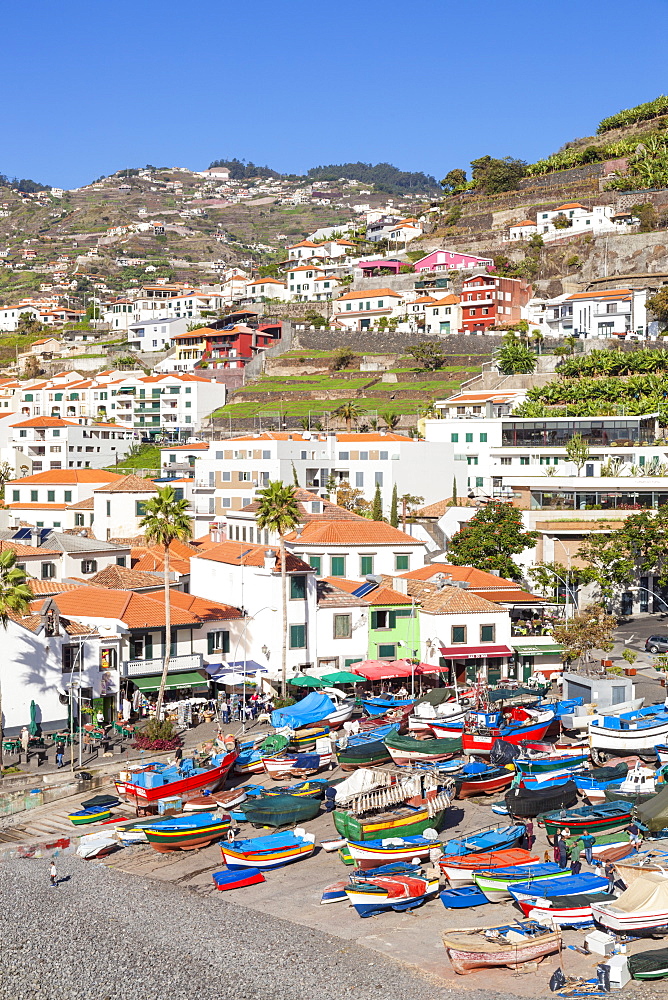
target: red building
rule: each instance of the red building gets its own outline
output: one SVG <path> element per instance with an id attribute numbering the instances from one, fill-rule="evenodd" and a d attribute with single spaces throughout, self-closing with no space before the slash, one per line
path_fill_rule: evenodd
<path id="1" fill-rule="evenodd" d="M 174 367 L 178 370 L 190 370 L 204 362 L 211 368 L 243 368 L 259 351 L 272 346 L 280 340 L 280 324 L 266 324 L 255 329 L 239 324 L 219 329 L 204 327 L 171 337 L 176 350 Z"/>
<path id="2" fill-rule="evenodd" d="M 477 274 L 463 281 L 460 299 L 462 315 L 462 330 L 467 333 L 483 334 L 492 326 L 496 327 L 515 324 L 522 318 L 521 308 L 527 304 L 532 294 L 532 287 L 520 279 L 502 277 L 492 274 Z"/>

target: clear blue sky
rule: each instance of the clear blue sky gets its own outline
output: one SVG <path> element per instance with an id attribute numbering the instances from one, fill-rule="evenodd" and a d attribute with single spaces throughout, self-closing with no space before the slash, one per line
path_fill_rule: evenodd
<path id="1" fill-rule="evenodd" d="M 206 167 L 212 159 L 237 156 L 287 172 L 301 172 L 320 163 L 388 160 L 403 169 L 424 170 L 440 179 L 448 170 L 481 155 L 514 156 L 531 161 L 558 149 L 567 139 L 592 134 L 600 118 L 668 91 L 662 48 L 668 26 L 667 0 L 479 0 L 475 3 L 429 0 L 414 4 L 392 0 L 345 0 L 323 5 L 312 0 L 187 3 L 170 0 L 141 0 L 124 4 L 103 0 L 34 0 L 3 5 L 3 97 L 0 107 L 0 172 L 71 188 L 121 168 L 142 165 Z"/>

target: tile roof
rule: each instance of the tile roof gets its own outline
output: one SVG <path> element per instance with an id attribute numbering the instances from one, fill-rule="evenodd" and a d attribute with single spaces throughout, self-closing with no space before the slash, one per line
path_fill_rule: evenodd
<path id="1" fill-rule="evenodd" d="M 585 209 L 587 207 L 579 203 L 566 203 L 557 207 L 557 211 L 564 209 L 570 209 L 581 208 Z"/>
<path id="2" fill-rule="evenodd" d="M 346 520 L 323 520 L 315 519 L 306 523 L 299 534 L 292 532 L 285 536 L 285 540 L 297 545 L 315 543 L 325 545 L 390 545 L 403 547 L 408 545 L 423 546 L 424 542 L 405 533 L 384 522 L 379 522 L 360 517 L 353 522 Z"/>
<path id="3" fill-rule="evenodd" d="M 527 219 L 513 224 L 508 228 L 517 228 L 529 226 L 534 226 L 537 224 L 532 220 Z"/>
<path id="4" fill-rule="evenodd" d="M 70 469 L 66 470 L 51 470 L 8 481 L 7 486 L 31 484 L 68 484 L 91 483 L 109 483 L 117 481 L 123 478 L 120 474 L 110 472 L 100 469 Z"/>
<path id="5" fill-rule="evenodd" d="M 500 607 L 496 604 L 466 590 L 455 587 L 448 587 L 438 590 L 436 585 L 426 581 L 409 580 L 407 584 L 408 594 L 413 597 L 423 610 L 432 614 L 500 613 L 507 613 L 506 609 Z"/>
<path id="6" fill-rule="evenodd" d="M 408 605 L 412 604 L 411 598 L 388 586 L 381 585 L 363 597 L 362 601 L 368 605 Z M 353 591 L 359 588 L 364 581 L 349 580 L 336 577 L 326 577 L 323 581 L 340 590 L 352 595 Z"/>
<path id="7" fill-rule="evenodd" d="M 375 288 L 364 291 L 351 291 L 339 297 L 336 301 L 340 301 L 371 298 L 379 297 L 377 296 L 402 298 L 402 295 L 388 288 Z"/>
<path id="8" fill-rule="evenodd" d="M 452 498 L 445 498 L 432 504 L 416 509 L 412 512 L 414 517 L 423 518 L 441 517 L 448 511 L 453 504 Z M 455 505 L 460 507 L 475 506 L 475 501 L 460 497 Z"/>
<path id="9" fill-rule="evenodd" d="M 131 591 L 108 589 L 103 587 L 83 586 L 72 592 L 54 595 L 53 599 L 61 613 L 93 618 L 121 620 L 128 628 L 165 627 L 165 605 L 154 598 Z M 194 614 L 174 606 L 171 610 L 171 620 L 173 626 L 199 624 L 199 619 Z"/>
<path id="10" fill-rule="evenodd" d="M 242 611 L 233 606 L 213 601 L 177 590 L 172 590 L 170 599 L 172 607 L 176 607 L 194 614 L 202 621 L 216 621 L 230 619 L 238 619 L 243 617 Z M 164 603 L 164 590 L 151 596 Z"/>
<path id="11" fill-rule="evenodd" d="M 0 552 L 8 549 L 15 552 L 17 557 L 22 557 L 48 555 L 59 555 L 60 553 L 55 550 L 40 546 L 34 546 L 26 545 L 10 540 L 0 540 Z"/>
<path id="12" fill-rule="evenodd" d="M 321 579 L 317 581 L 317 602 L 319 607 L 349 608 L 350 607 L 366 607 L 368 602 L 363 599 L 358 597 L 353 597 L 349 591 L 342 588 L 337 585 L 331 577 L 327 579 Z"/>
<path id="13" fill-rule="evenodd" d="M 295 488 L 295 497 L 301 516 L 301 522 L 329 520 L 339 520 L 368 521 L 364 518 L 303 488 Z M 241 513 L 252 513 L 258 510 L 260 505 L 260 501 L 253 501 L 241 508 Z M 309 510 L 304 504 L 319 502 L 321 510 L 318 514 Z"/>
<path id="14" fill-rule="evenodd" d="M 567 297 L 566 301 L 592 299 L 607 299 L 618 300 L 630 298 L 632 294 L 631 289 L 616 289 L 592 291 L 575 293 Z"/>
<path id="15" fill-rule="evenodd" d="M 276 564 L 275 571 L 281 571 L 280 550 L 278 546 L 253 545 L 241 542 L 226 541 L 218 543 L 207 550 L 196 554 L 194 558 L 203 559 L 235 565 L 263 567 L 265 554 L 269 550 L 276 555 Z M 291 552 L 286 551 L 286 572 L 306 571 L 313 572 L 312 567 Z M 246 553 L 242 559 L 242 553 Z"/>
<path id="16" fill-rule="evenodd" d="M 35 597 L 51 596 L 60 593 L 79 589 L 82 585 L 78 583 L 67 583 L 50 580 L 40 580 L 32 578 L 27 578 L 26 582 L 30 588 Z"/>
<path id="17" fill-rule="evenodd" d="M 161 451 L 172 451 L 176 452 L 180 451 L 187 452 L 198 450 L 209 450 L 209 442 L 196 442 L 189 445 L 176 445 L 172 446 L 164 445 L 159 446 Z"/>
<path id="18" fill-rule="evenodd" d="M 94 510 L 94 501 L 93 497 L 89 497 L 89 498 L 82 500 L 77 503 L 68 505 L 68 509 L 73 510 Z"/>
<path id="19" fill-rule="evenodd" d="M 42 416 L 38 416 L 9 425 L 13 427 L 25 428 L 32 427 L 38 428 L 43 427 L 65 427 L 70 426 L 77 427 L 81 426 L 75 421 L 68 421 L 61 418 Z"/>
<path id="20" fill-rule="evenodd" d="M 381 444 L 385 441 L 398 442 L 412 442 L 415 440 L 405 435 L 398 434 L 393 432 L 383 433 L 372 432 L 364 433 L 344 433 L 336 433 L 336 438 L 339 443 L 371 443 L 373 442 Z"/>
<path id="21" fill-rule="evenodd" d="M 100 492 L 117 493 L 157 493 L 158 489 L 155 485 L 152 480 L 142 478 L 136 475 L 133 474 L 122 477 L 117 481 L 110 483 L 95 490 L 96 493 Z"/>
<path id="22" fill-rule="evenodd" d="M 117 565 L 110 565 L 88 579 L 91 586 L 113 589 L 138 590 L 163 586 L 163 576 L 157 573 L 145 572 Z"/>

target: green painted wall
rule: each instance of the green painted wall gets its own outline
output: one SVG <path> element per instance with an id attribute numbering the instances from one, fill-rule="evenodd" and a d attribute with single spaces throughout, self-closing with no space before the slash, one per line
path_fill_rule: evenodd
<path id="1" fill-rule="evenodd" d="M 398 606 L 375 606 L 369 612 L 369 642 L 368 655 L 369 659 L 401 659 L 419 655 L 420 646 L 419 625 L 419 619 L 417 615 L 410 617 L 411 607 L 406 605 Z M 382 646 L 395 646 L 394 653 L 382 650 Z M 387 627 L 378 627 L 377 623 L 382 621 L 384 615 Z M 399 646 L 400 640 L 405 645 Z"/>

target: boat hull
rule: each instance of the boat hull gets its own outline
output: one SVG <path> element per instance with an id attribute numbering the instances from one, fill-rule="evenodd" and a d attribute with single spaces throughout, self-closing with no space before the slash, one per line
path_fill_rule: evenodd
<path id="1" fill-rule="evenodd" d="M 496 739 L 501 739 L 514 745 L 519 745 L 526 741 L 540 741 L 545 736 L 552 720 L 527 726 L 513 726 L 492 730 L 488 733 L 464 732 L 462 736 L 464 753 L 488 755 Z"/>
<path id="2" fill-rule="evenodd" d="M 252 868 L 249 868 L 236 871 L 229 871 L 213 872 L 212 878 L 218 890 L 224 891 L 246 887 L 250 885 L 257 884 L 264 882 L 265 878 L 263 874 L 260 870 Z"/>
<path id="3" fill-rule="evenodd" d="M 491 778 L 484 778 L 479 780 L 471 779 L 465 780 L 457 784 L 457 789 L 456 798 L 460 799 L 464 799 L 480 795 L 491 795 L 508 787 L 512 781 L 514 776 L 512 771 L 504 769 L 504 773 Z"/>
<path id="4" fill-rule="evenodd" d="M 617 908 L 612 904 L 591 904 L 593 918 L 596 923 L 600 924 L 610 930 L 625 933 L 637 933 L 645 931 L 656 931 L 661 929 L 664 934 L 668 929 L 668 909 L 657 911 L 644 911 L 638 910 L 628 913 Z"/>
<path id="5" fill-rule="evenodd" d="M 539 824 L 544 826 L 547 834 L 552 836 L 561 829 L 568 828 L 571 836 L 587 831 L 595 836 L 602 832 L 610 832 L 621 829 L 629 824 L 631 817 L 631 808 L 620 803 L 618 811 L 604 811 L 603 807 L 592 807 L 591 813 L 585 813 L 580 811 L 566 810 L 564 817 L 548 813 L 539 819 Z"/>
<path id="6" fill-rule="evenodd" d="M 307 858 L 314 852 L 315 846 L 313 842 L 268 851 L 256 852 L 239 850 L 231 844 L 221 843 L 221 853 L 228 868 L 232 871 L 239 871 L 247 868 L 251 868 L 263 871 L 272 870 Z"/>
<path id="7" fill-rule="evenodd" d="M 341 836 L 355 841 L 361 841 L 396 836 L 410 836 L 422 834 L 428 828 L 439 830 L 446 810 L 442 810 L 431 816 L 426 806 L 413 809 L 398 809 L 394 812 L 363 818 L 357 817 L 347 812 L 335 810 L 333 816 L 336 829 Z"/>
<path id="8" fill-rule="evenodd" d="M 471 935 L 471 943 L 466 943 L 466 934 L 445 932 L 443 938 L 445 949 L 454 971 L 464 976 L 480 969 L 499 967 L 506 967 L 515 971 L 527 962 L 539 962 L 546 956 L 559 951 L 561 944 L 561 935 L 557 932 L 551 932 L 536 938 L 529 938 L 526 943 L 500 944 L 485 940 L 481 935 Z"/>
<path id="9" fill-rule="evenodd" d="M 458 888 L 474 883 L 474 874 L 479 871 L 488 871 L 498 867 L 519 867 L 540 863 L 540 858 L 520 848 L 512 848 L 508 850 L 488 852 L 484 854 L 458 857 L 454 856 L 445 857 L 439 861 L 439 866 L 451 887 Z"/>
<path id="10" fill-rule="evenodd" d="M 620 729 L 599 725 L 589 724 L 589 740 L 592 750 L 605 751 L 616 754 L 641 754 L 654 755 L 656 746 L 665 742 L 668 737 L 668 721 L 663 721 L 653 726 L 635 729 Z"/>
<path id="11" fill-rule="evenodd" d="M 107 810 L 86 811 L 70 814 L 68 818 L 72 824 L 76 826 L 87 825 L 93 823 L 99 823 L 109 819 L 111 815 L 110 810 L 106 809 Z"/>
<path id="12" fill-rule="evenodd" d="M 388 910 L 401 911 L 417 908 L 439 891 L 439 879 L 425 879 L 399 876 L 399 877 L 378 878 L 367 882 L 357 882 L 347 885 L 346 892 L 348 899 L 360 917 L 372 917 Z M 400 891 L 403 886 L 405 894 L 393 895 L 393 891 Z"/>
<path id="13" fill-rule="evenodd" d="M 155 828 L 147 828 L 145 832 L 146 838 L 153 848 L 160 853 L 164 853 L 174 850 L 192 850 L 209 845 L 220 839 L 230 827 L 230 817 L 226 816 L 220 820 L 205 826 L 175 830 Z"/>
<path id="14" fill-rule="evenodd" d="M 428 859 L 432 849 L 440 849 L 439 841 L 427 841 L 423 843 L 412 843 L 405 842 L 401 845 L 382 844 L 370 841 L 357 841 L 348 840 L 348 851 L 359 867 L 364 870 L 372 869 L 381 865 L 402 861 L 410 862 L 415 858 L 422 860 Z"/>
<path id="15" fill-rule="evenodd" d="M 170 797 L 179 797 L 183 802 L 200 795 L 204 790 L 217 791 L 223 788 L 227 775 L 237 759 L 238 753 L 234 751 L 225 755 L 219 765 L 201 774 L 190 776 L 174 782 L 151 788 L 145 788 L 129 780 L 115 782 L 119 797 L 129 802 L 133 802 L 140 806 L 156 804 L 163 798 Z"/>
<path id="16" fill-rule="evenodd" d="M 482 892 L 474 885 L 460 887 L 454 887 L 444 890 L 439 894 L 441 901 L 446 909 L 458 909 L 469 908 L 481 905 L 486 905 L 488 901 Z"/>

